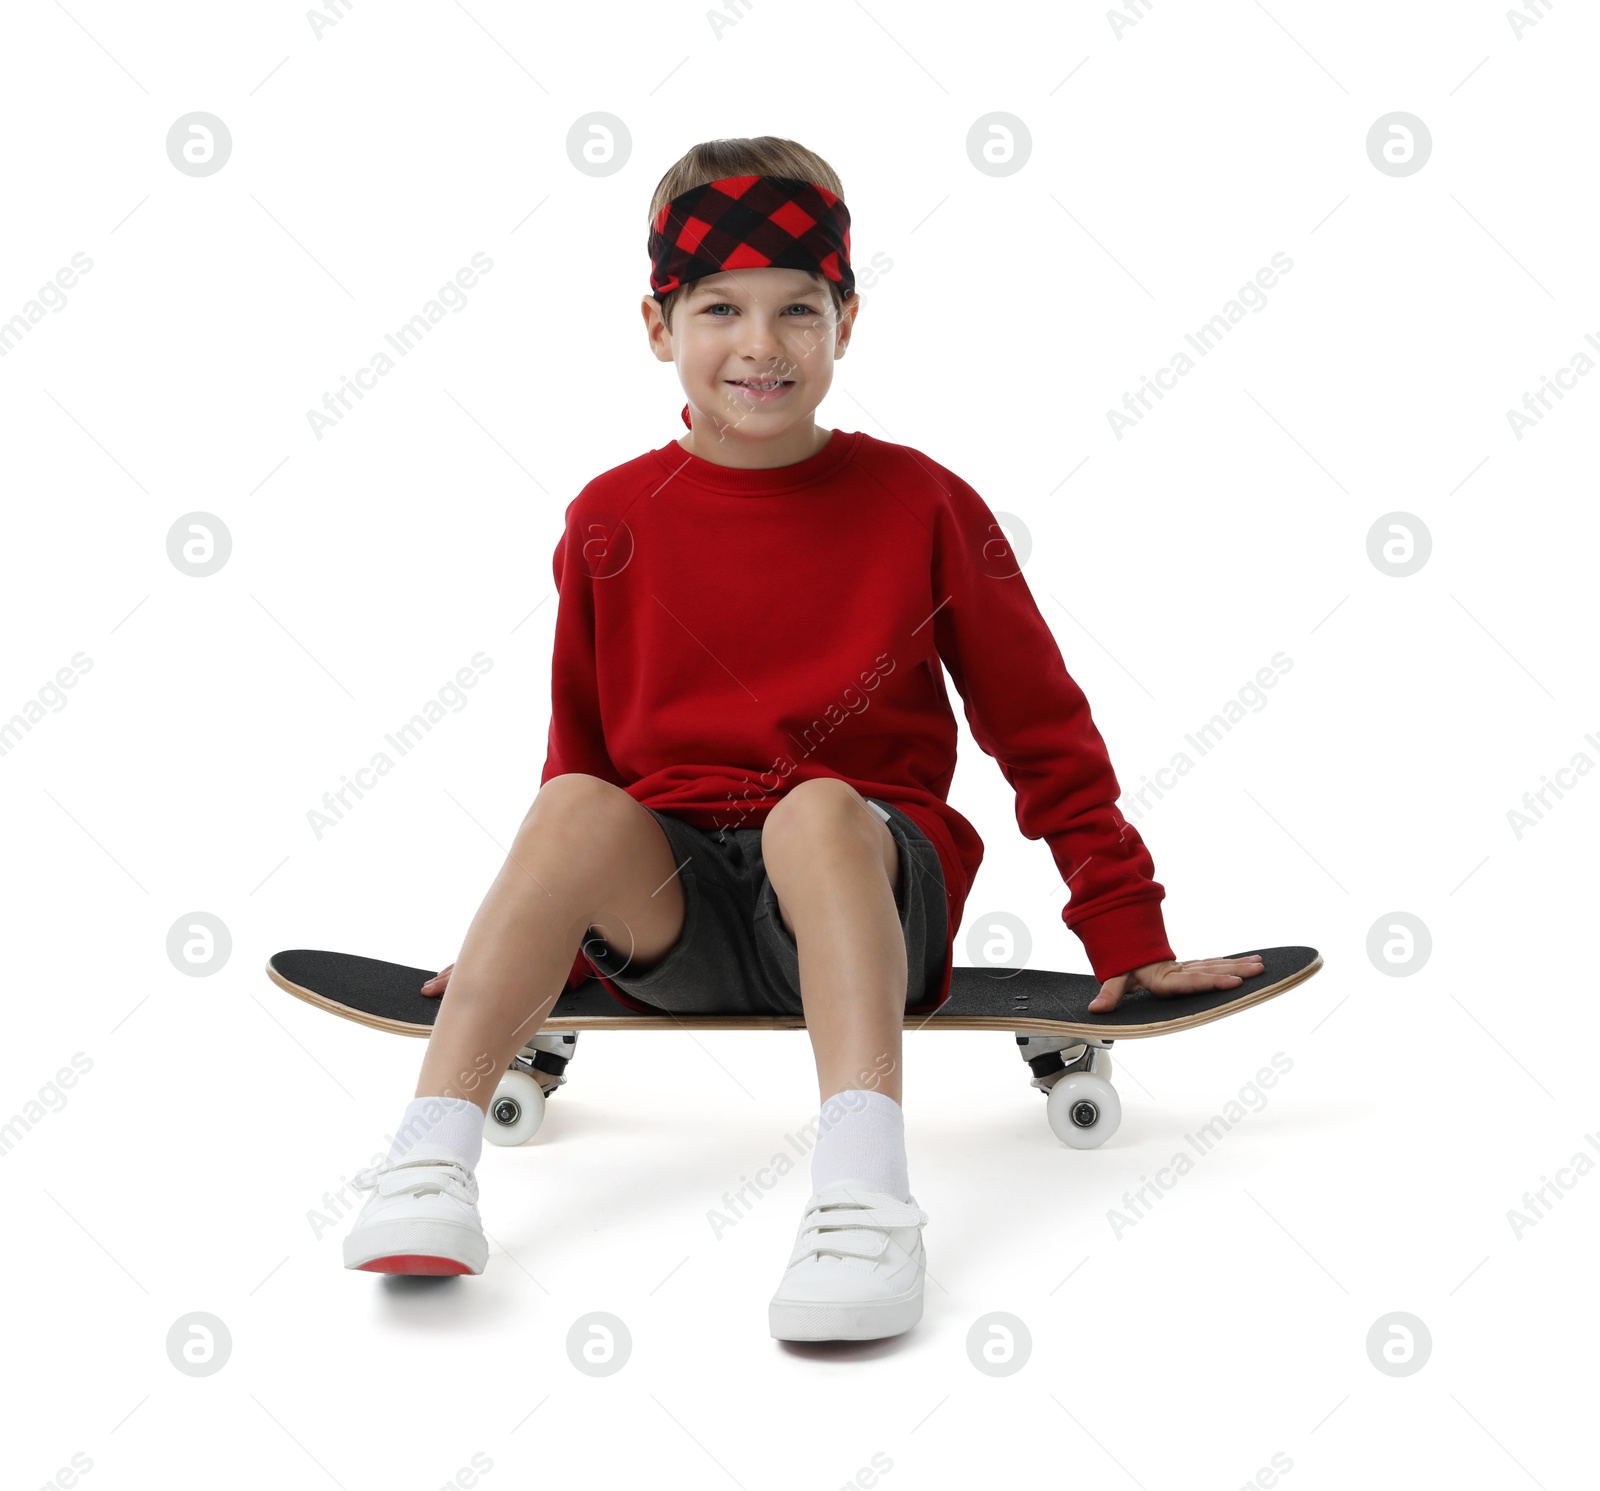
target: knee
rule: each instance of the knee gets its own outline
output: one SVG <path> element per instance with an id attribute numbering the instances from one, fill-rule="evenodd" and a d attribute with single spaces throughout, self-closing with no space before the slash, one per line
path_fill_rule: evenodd
<path id="1" fill-rule="evenodd" d="M 507 861 L 524 873 L 517 881 L 561 902 L 586 922 L 613 877 L 618 858 L 625 852 L 632 818 L 644 810 L 620 787 L 591 775 L 574 773 L 555 776 L 543 784 L 519 827 Z"/>
<path id="2" fill-rule="evenodd" d="M 627 814 L 637 811 L 637 804 L 623 789 L 598 777 L 581 773 L 567 773 L 552 777 L 542 786 L 523 820 L 519 834 L 581 834 L 587 842 L 626 822 Z"/>
<path id="3" fill-rule="evenodd" d="M 881 853 L 881 821 L 857 790 L 841 780 L 827 777 L 809 779 L 794 786 L 770 812 L 763 826 L 762 851 L 768 868 L 805 860 L 821 851 L 831 855 L 854 850 L 875 855 Z"/>

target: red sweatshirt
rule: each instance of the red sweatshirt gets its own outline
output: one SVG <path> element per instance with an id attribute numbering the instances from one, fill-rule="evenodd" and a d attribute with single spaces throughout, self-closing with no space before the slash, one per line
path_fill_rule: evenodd
<path id="1" fill-rule="evenodd" d="M 671 442 L 595 477 L 570 504 L 553 565 L 559 596 L 552 664 L 552 711 L 542 783 L 561 773 L 584 772 L 617 784 L 641 803 L 703 828 L 756 828 L 788 790 L 804 779 L 830 775 L 904 810 L 936 847 L 946 881 L 949 945 L 937 999 L 913 1008 L 924 1013 L 947 1000 L 956 932 L 985 847 L 975 828 L 947 802 L 959 739 L 940 664 L 955 680 L 974 739 L 997 763 L 1016 793 L 1016 821 L 1026 839 L 1045 838 L 1071 895 L 1062 913 L 1100 980 L 1173 955 L 1166 938 L 1150 853 L 1115 804 L 1120 792 L 1102 737 L 989 507 L 973 488 L 919 450 L 836 429 L 818 454 L 784 467 L 748 470 L 715 464 Z M 593 972 L 580 952 L 568 983 Z M 603 980 L 625 1005 L 645 1008 Z"/>

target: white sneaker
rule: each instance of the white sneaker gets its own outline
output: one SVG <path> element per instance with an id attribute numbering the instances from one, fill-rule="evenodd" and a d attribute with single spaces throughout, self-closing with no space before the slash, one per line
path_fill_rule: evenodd
<path id="1" fill-rule="evenodd" d="M 430 1275 L 481 1274 L 487 1260 L 487 1245 L 477 1207 L 479 1189 L 473 1170 L 444 1149 L 421 1142 L 393 1166 L 387 1160 L 358 1172 L 352 1183 L 359 1189 L 373 1191 L 342 1244 L 346 1268 L 393 1274 Z"/>
<path id="2" fill-rule="evenodd" d="M 816 1192 L 808 1201 L 785 1275 L 769 1306 L 770 1335 L 781 1340 L 863 1340 L 893 1336 L 909 1330 L 922 1316 L 925 1253 L 920 1230 L 929 1218 L 912 1197 L 906 1202 L 859 1181 L 841 1181 Z"/>

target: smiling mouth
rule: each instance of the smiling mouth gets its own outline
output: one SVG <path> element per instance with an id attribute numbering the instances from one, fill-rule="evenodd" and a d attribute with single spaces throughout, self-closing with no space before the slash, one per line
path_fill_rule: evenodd
<path id="1" fill-rule="evenodd" d="M 769 379 L 765 380 L 727 380 L 732 386 L 761 391 L 771 391 L 781 387 L 793 385 L 793 380 Z"/>

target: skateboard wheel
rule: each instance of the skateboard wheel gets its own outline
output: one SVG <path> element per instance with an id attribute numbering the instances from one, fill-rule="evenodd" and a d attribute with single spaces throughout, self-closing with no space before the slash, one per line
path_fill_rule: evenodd
<path id="1" fill-rule="evenodd" d="M 1069 1072 L 1054 1083 L 1048 1091 L 1047 1116 L 1052 1130 L 1062 1142 L 1073 1148 L 1090 1149 L 1098 1147 L 1114 1134 L 1120 1123 L 1120 1102 L 1114 1088 L 1104 1079 L 1086 1072 Z"/>
<path id="2" fill-rule="evenodd" d="M 503 1074 L 487 1110 L 484 1125 L 484 1137 L 487 1142 L 500 1146 L 516 1146 L 528 1142 L 538 1130 L 544 1117 L 545 1096 L 539 1083 L 528 1073 L 518 1070 L 509 1070 Z"/>

